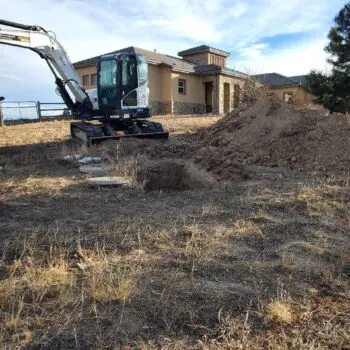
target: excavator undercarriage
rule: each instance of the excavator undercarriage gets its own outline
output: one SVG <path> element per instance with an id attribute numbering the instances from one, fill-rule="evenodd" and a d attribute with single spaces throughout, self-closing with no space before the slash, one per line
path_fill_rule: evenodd
<path id="1" fill-rule="evenodd" d="M 89 146 L 99 143 L 106 140 L 118 140 L 122 138 L 134 138 L 167 140 L 169 135 L 168 131 L 164 131 L 163 127 L 161 123 L 142 120 L 133 120 L 127 124 L 122 122 L 116 123 L 108 123 L 104 121 L 99 123 L 94 123 L 86 121 L 72 122 L 70 126 L 72 139 L 83 143 Z"/>

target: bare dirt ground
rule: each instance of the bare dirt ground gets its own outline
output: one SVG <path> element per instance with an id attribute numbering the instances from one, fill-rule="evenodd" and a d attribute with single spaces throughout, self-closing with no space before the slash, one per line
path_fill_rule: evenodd
<path id="1" fill-rule="evenodd" d="M 197 132 L 199 128 L 208 127 L 220 119 L 211 117 L 195 118 L 164 117 L 160 119 L 173 133 L 169 144 L 149 143 L 106 143 L 87 150 L 73 144 L 68 139 L 68 121 L 0 127 L 0 239 L 0 348 L 53 349 L 98 349 L 102 348 L 137 349 L 345 349 L 350 346 L 350 299 L 349 290 L 350 262 L 350 174 L 344 169 L 301 170 L 298 166 L 286 167 L 250 162 L 247 166 L 255 172 L 233 177 L 233 181 L 212 162 L 189 162 L 194 144 L 214 155 L 222 145 L 209 144 L 215 137 L 207 139 L 208 149 L 203 143 L 203 135 L 211 130 Z M 133 188 L 93 188 L 86 183 L 86 175 L 79 173 L 76 164 L 62 161 L 62 156 L 76 152 L 105 156 L 116 174 L 133 176 Z M 147 187 L 147 183 L 158 184 L 159 188 Z"/>

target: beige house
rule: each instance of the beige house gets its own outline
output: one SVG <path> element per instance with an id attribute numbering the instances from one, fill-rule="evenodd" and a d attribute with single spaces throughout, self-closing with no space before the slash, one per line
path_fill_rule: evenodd
<path id="1" fill-rule="evenodd" d="M 301 106 L 307 104 L 311 104 L 316 97 L 310 93 L 307 84 L 307 80 L 305 75 L 288 77 L 277 73 L 268 73 L 264 74 L 256 75 L 253 77 L 269 88 L 269 90 L 277 95 L 281 101 L 294 103 Z"/>
<path id="2" fill-rule="evenodd" d="M 178 52 L 179 58 L 135 47 L 129 47 L 112 53 L 131 52 L 144 55 L 148 63 L 150 98 L 150 102 L 153 108 L 153 114 L 197 114 L 208 113 L 223 114 L 231 111 L 239 104 L 241 87 L 248 76 L 227 67 L 227 59 L 230 54 L 224 51 L 204 45 Z M 95 88 L 97 79 L 97 70 L 96 66 L 98 57 L 93 57 L 73 64 L 83 84 L 86 89 Z"/>

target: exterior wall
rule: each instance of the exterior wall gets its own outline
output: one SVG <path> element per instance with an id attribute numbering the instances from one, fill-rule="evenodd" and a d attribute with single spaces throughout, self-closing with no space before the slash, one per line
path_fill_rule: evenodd
<path id="1" fill-rule="evenodd" d="M 172 94 L 171 73 L 171 69 L 166 67 L 159 67 L 160 77 L 160 87 L 159 85 L 160 90 L 159 109 L 160 107 L 159 114 L 171 114 L 172 112 Z"/>
<path id="2" fill-rule="evenodd" d="M 199 53 L 183 56 L 183 58 L 189 61 L 199 65 L 211 64 L 215 64 L 220 66 L 222 67 L 226 67 L 226 57 L 213 53 L 205 52 L 203 53 Z"/>
<path id="3" fill-rule="evenodd" d="M 171 72 L 171 79 L 172 101 L 172 114 L 200 114 L 205 113 L 205 88 L 201 77 L 195 76 L 190 74 Z M 186 85 L 185 94 L 178 94 L 178 80 L 182 79 L 186 81 Z"/>
<path id="4" fill-rule="evenodd" d="M 162 79 L 161 72 L 161 68 L 153 65 L 148 65 L 148 84 L 150 92 L 149 96 L 151 101 L 158 101 L 162 100 L 161 93 L 161 77 Z"/>
<path id="5" fill-rule="evenodd" d="M 171 72 L 169 68 L 161 67 L 148 64 L 148 73 L 150 96 L 150 103 L 152 107 L 152 111 L 153 115 L 167 114 L 171 114 L 172 110 L 171 84 Z"/>
<path id="6" fill-rule="evenodd" d="M 184 59 L 199 65 L 209 64 L 209 60 L 210 54 L 209 52 L 202 52 L 204 53 L 199 53 L 183 56 Z"/>
<path id="7" fill-rule="evenodd" d="M 223 75 L 219 75 L 218 77 L 218 81 L 217 88 L 215 112 L 214 113 L 220 114 L 224 114 L 224 96 L 225 98 L 224 89 L 224 84 L 227 83 L 229 84 L 229 92 L 230 90 L 229 99 L 229 103 L 228 112 L 230 112 L 235 108 L 234 106 L 235 100 L 234 96 L 235 90 L 235 85 L 239 85 L 241 89 L 243 89 L 244 81 L 243 79 L 236 78 L 228 76 Z"/>
<path id="8" fill-rule="evenodd" d="M 304 89 L 306 88 L 296 86 L 292 86 L 290 87 L 286 86 L 284 87 L 270 88 L 271 91 L 275 93 L 278 97 L 279 99 L 283 101 L 284 97 L 284 93 L 291 92 L 293 93 L 293 98 L 294 102 L 298 105 L 302 105 L 309 104 L 313 103 L 313 99 L 316 97 Z"/>
<path id="9" fill-rule="evenodd" d="M 96 74 L 97 72 L 97 67 L 95 66 L 89 66 L 85 67 L 79 68 L 76 69 L 77 73 L 79 76 L 81 83 L 83 82 L 83 76 L 85 75 L 89 75 L 89 82 L 90 80 L 90 75 L 92 74 Z M 91 89 L 96 88 L 96 84 L 91 85 L 91 84 L 87 85 L 84 85 L 84 88 L 87 89 Z"/>
<path id="10" fill-rule="evenodd" d="M 225 56 L 217 55 L 219 54 L 210 53 L 209 56 L 209 64 L 214 64 L 218 65 L 222 67 L 226 67 L 227 59 Z"/>

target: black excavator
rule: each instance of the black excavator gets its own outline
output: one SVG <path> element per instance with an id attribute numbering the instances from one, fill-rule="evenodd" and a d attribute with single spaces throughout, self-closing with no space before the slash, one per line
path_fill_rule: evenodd
<path id="1" fill-rule="evenodd" d="M 82 120 L 71 123 L 71 134 L 73 138 L 81 140 L 88 145 L 105 140 L 126 137 L 168 139 L 169 134 L 160 123 L 147 120 L 152 116 L 152 109 L 149 104 L 148 73 L 148 65 L 144 56 L 132 53 L 107 54 L 99 57 L 97 65 L 97 89 L 85 90 L 63 46 L 58 42 L 54 33 L 36 25 L 25 25 L 4 20 L 0 20 L 0 30 L 0 44 L 10 45 L 29 49 L 35 52 L 46 61 L 55 78 L 56 92 L 60 95 L 75 119 Z"/>

